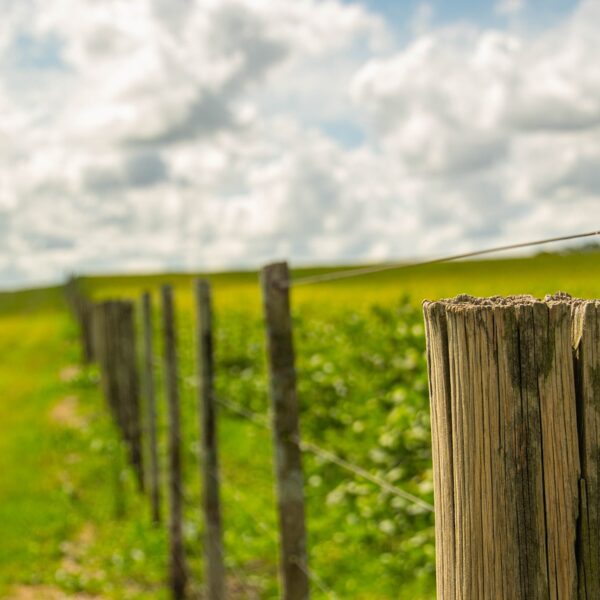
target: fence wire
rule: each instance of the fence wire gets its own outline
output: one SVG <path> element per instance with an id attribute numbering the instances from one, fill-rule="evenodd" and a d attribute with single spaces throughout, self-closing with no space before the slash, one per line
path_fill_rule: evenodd
<path id="1" fill-rule="evenodd" d="M 238 490 L 233 484 L 226 480 L 222 480 L 223 485 L 235 499 L 236 504 L 253 523 L 277 546 L 279 542 L 278 537 L 266 523 L 258 518 L 247 509 L 245 507 L 245 500 Z M 317 573 L 302 561 L 295 559 L 294 562 L 298 567 L 326 596 L 332 600 L 338 600 L 338 596 L 325 582 Z"/>
<path id="2" fill-rule="evenodd" d="M 306 285 L 324 283 L 371 275 L 388 271 L 403 270 L 473 258 L 506 251 L 534 247 L 554 243 L 600 236 L 600 230 L 506 245 L 442 257 L 412 262 L 394 263 L 343 270 L 292 279 L 283 285 L 286 289 Z M 381 489 L 429 512 L 434 512 L 434 507 L 423 499 L 391 483 L 382 477 L 373 474 L 361 466 L 349 461 L 335 453 L 312 442 L 303 440 L 295 436 L 290 439 L 304 453 L 309 453 L 317 457 L 375 485 Z M 218 404 L 257 426 L 270 431 L 270 421 L 267 415 L 259 414 L 229 399 L 216 398 Z M 277 544 L 277 536 L 269 526 L 252 514 L 245 506 L 244 498 L 235 487 L 221 478 L 222 483 L 229 489 L 237 505 L 264 534 Z M 296 564 L 317 587 L 328 597 L 337 600 L 337 595 L 308 565 L 297 559 Z M 254 590 L 245 575 L 233 564 L 228 564 L 227 568 L 238 585 L 248 597 Z M 182 503 L 188 505 L 196 502 L 196 498 L 191 498 L 181 483 L 176 483 L 176 493 L 180 494 Z M 179 382 L 191 387 L 198 387 L 197 377 L 183 377 L 178 368 L 177 375 Z M 157 431 L 162 435 L 168 426 L 164 419 L 158 419 L 156 425 Z M 164 367 L 162 360 L 154 356 L 153 366 L 160 369 Z M 183 564 L 177 563 L 181 570 L 187 570 L 185 560 Z M 147 425 L 145 421 L 142 427 L 143 433 L 147 433 Z M 178 556 L 171 556 L 173 560 L 178 560 Z"/>
<path id="3" fill-rule="evenodd" d="M 346 460 L 333 452 L 308 441 L 296 437 L 291 439 L 299 447 L 302 452 L 312 454 L 351 473 L 376 485 L 386 492 L 401 498 L 429 512 L 434 512 L 434 507 L 424 500 L 394 485 L 382 478 L 371 473 L 362 467 Z M 268 417 L 250 410 L 231 400 L 220 397 L 216 399 L 218 404 L 230 410 L 248 421 L 265 429 L 270 429 Z M 184 381 L 189 385 L 193 386 L 198 384 L 194 378 L 188 378 Z"/>
<path id="4" fill-rule="evenodd" d="M 304 285 L 323 283 L 369 275 L 387 271 L 407 269 L 455 261 L 487 255 L 500 252 L 537 246 L 571 240 L 593 237 L 600 235 L 600 230 L 589 232 L 507 245 L 459 254 L 413 262 L 394 263 L 347 270 L 340 270 L 322 274 L 293 279 L 284 287 L 296 287 Z"/>

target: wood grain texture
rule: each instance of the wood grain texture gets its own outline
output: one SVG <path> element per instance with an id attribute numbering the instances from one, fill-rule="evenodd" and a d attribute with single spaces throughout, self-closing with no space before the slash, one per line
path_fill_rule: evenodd
<path id="1" fill-rule="evenodd" d="M 296 384 L 296 377 L 289 295 L 289 274 L 287 264 L 277 263 L 266 267 L 262 270 L 261 277 L 267 338 L 271 406 L 273 417 L 273 429 L 280 537 L 280 570 L 283 600 L 306 600 L 309 596 L 309 591 L 302 460 L 299 444 L 299 411 Z"/>
<path id="2" fill-rule="evenodd" d="M 573 341 L 576 352 L 576 380 L 579 412 L 578 417 L 580 454 L 581 458 L 580 507 L 581 512 L 578 535 L 579 576 L 578 599 L 600 598 L 600 350 L 599 346 L 600 334 L 600 303 L 593 301 L 588 302 L 574 302 L 573 307 Z"/>
<path id="3" fill-rule="evenodd" d="M 481 299 L 461 296 L 456 299 L 424 304 L 429 368 L 435 488 L 438 598 L 451 600 L 491 599 L 521 600 L 576 598 L 577 589 L 577 523 L 579 508 L 579 458 L 576 396 L 573 363 L 571 308 L 567 301 L 551 299 L 544 303 L 529 297 Z"/>
<path id="4" fill-rule="evenodd" d="M 455 572 L 453 567 L 455 559 L 454 500 L 453 455 L 452 451 L 450 371 L 446 312 L 442 304 L 429 304 L 425 309 L 426 318 L 427 356 L 429 376 L 429 391 L 431 402 L 431 419 L 433 452 L 434 492 L 436 499 L 436 552 L 437 592 L 439 598 L 443 597 L 444 590 L 455 588 Z"/>

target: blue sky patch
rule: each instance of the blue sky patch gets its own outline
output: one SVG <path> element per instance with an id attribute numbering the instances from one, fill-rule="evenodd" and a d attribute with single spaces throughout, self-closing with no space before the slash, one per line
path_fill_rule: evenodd
<path id="1" fill-rule="evenodd" d="M 320 124 L 320 129 L 327 135 L 341 143 L 345 148 L 354 148 L 359 146 L 365 141 L 366 137 L 364 131 L 354 122 L 343 120 L 339 120 L 335 121 L 329 121 Z"/>
<path id="2" fill-rule="evenodd" d="M 21 33 L 15 37 L 11 51 L 15 63 L 18 68 L 29 70 L 37 70 L 62 69 L 66 66 L 62 58 L 62 44 L 58 38 L 54 36 L 50 36 L 39 38 L 34 37 L 27 33 Z"/>
<path id="3" fill-rule="evenodd" d="M 431 0 L 427 2 L 420 0 L 342 0 L 348 4 L 362 4 L 372 11 L 384 16 L 392 28 L 397 31 L 405 31 L 409 28 L 413 16 L 420 5 L 427 4 L 431 5 L 433 9 L 433 24 L 446 24 L 459 21 L 468 21 L 484 26 L 501 26 L 506 22 L 506 18 L 496 13 L 495 8 L 496 2 L 481 2 L 481 0 Z M 538 28 L 550 26 L 566 14 L 570 12 L 579 4 L 578 0 L 524 0 L 524 7 L 523 16 L 528 26 L 534 28 Z"/>

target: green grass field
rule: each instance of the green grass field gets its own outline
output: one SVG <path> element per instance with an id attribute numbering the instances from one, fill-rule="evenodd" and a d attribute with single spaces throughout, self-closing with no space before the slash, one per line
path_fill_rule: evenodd
<path id="1" fill-rule="evenodd" d="M 0 387 L 3 396 L 0 405 L 0 598 L 165 598 L 166 534 L 151 525 L 148 501 L 137 495 L 116 434 L 100 396 L 96 369 L 77 369 L 79 354 L 77 333 L 58 288 L 0 294 Z M 600 254 L 590 253 L 439 265 L 298 288 L 292 291 L 303 435 L 431 503 L 432 499 L 427 389 L 420 301 L 465 293 L 480 295 L 531 293 L 539 296 L 560 290 L 584 297 L 600 297 Z M 308 455 L 305 464 L 311 565 L 321 582 L 314 586 L 314 598 L 331 597 L 323 590 L 330 589 L 340 598 L 373 600 L 433 597 L 433 526 L 431 514 Z M 219 419 L 228 584 L 233 598 L 276 598 L 276 533 L 269 433 L 223 410 Z M 213 275 L 219 394 L 264 415 L 268 405 L 259 289 L 255 272 Z M 142 291 L 151 290 L 157 305 L 159 284 L 169 282 L 176 287 L 182 377 L 193 376 L 192 275 L 88 278 L 83 285 L 92 298 L 122 297 L 137 299 Z M 184 464 L 186 479 L 186 541 L 193 588 L 202 586 L 200 483 L 198 464 L 198 421 L 194 388 L 183 384 Z M 166 433 L 164 400 L 160 395 L 160 426 L 162 439 Z M 157 353 L 161 352 L 159 320 L 156 313 Z"/>

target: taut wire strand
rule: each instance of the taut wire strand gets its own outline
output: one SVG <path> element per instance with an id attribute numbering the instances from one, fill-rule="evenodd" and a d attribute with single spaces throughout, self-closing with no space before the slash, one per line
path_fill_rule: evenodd
<path id="1" fill-rule="evenodd" d="M 388 271 L 405 269 L 449 262 L 486 255 L 498 252 L 506 251 L 583 238 L 596 236 L 600 235 L 600 230 L 591 232 L 551 238 L 502 246 L 421 261 L 413 262 L 396 263 L 338 271 L 290 280 L 286 287 L 295 287 L 303 285 L 323 283 L 373 274 Z"/>
<path id="2" fill-rule="evenodd" d="M 422 499 L 394 485 L 382 478 L 372 474 L 367 470 L 340 457 L 336 454 L 317 445 L 311 442 L 294 437 L 292 441 L 299 446 L 303 452 L 312 454 L 351 473 L 376 485 L 385 491 L 394 495 L 402 498 L 415 505 L 419 506 L 429 512 L 434 512 L 434 507 L 430 504 Z M 252 423 L 266 429 L 269 429 L 268 419 L 233 402 L 219 397 L 216 402 Z"/>

